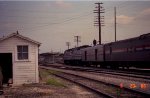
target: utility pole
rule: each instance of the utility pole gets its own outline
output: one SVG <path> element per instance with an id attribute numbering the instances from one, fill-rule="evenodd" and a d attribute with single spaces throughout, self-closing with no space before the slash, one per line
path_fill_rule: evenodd
<path id="1" fill-rule="evenodd" d="M 97 20 L 98 18 L 98 21 L 94 21 L 94 26 L 98 26 L 99 28 L 99 44 L 101 44 L 101 26 L 104 26 L 104 21 L 101 20 L 104 19 L 104 16 L 101 16 L 101 13 L 104 13 L 104 10 L 102 6 L 100 6 L 104 3 L 94 3 L 97 4 L 96 9 L 98 10 L 93 10 L 95 11 L 93 12 L 98 14 Z"/>
<path id="2" fill-rule="evenodd" d="M 68 47 L 69 50 L 70 43 L 71 42 L 66 42 L 66 44 Z"/>
<path id="3" fill-rule="evenodd" d="M 81 36 L 74 36 L 75 40 L 74 38 L 74 41 L 77 42 L 77 46 L 78 48 L 78 43 L 81 42 Z"/>
<path id="4" fill-rule="evenodd" d="M 114 20 L 115 32 L 115 43 L 116 41 L 116 7 L 114 7 Z"/>

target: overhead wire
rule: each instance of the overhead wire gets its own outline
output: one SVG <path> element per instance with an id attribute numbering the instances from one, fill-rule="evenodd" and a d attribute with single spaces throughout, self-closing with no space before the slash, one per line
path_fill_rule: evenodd
<path id="1" fill-rule="evenodd" d="M 87 16 L 91 15 L 91 11 L 90 13 L 82 15 L 75 17 L 70 18 L 62 21 L 63 22 L 50 23 L 44 25 L 32 27 L 33 28 L 29 28 L 31 32 L 32 31 L 33 31 L 37 29 L 39 30 L 40 29 L 43 27 L 45 27 L 53 25 L 63 24 L 69 22 L 73 21 L 77 19 L 79 19 L 83 17 L 87 17 Z"/>
<path id="2" fill-rule="evenodd" d="M 90 13 L 83 15 L 75 17 L 68 19 L 65 20 L 61 22 L 52 23 L 48 24 L 50 23 L 43 25 L 30 28 L 33 29 L 37 29 L 35 28 L 41 29 L 39 28 L 46 27 L 52 25 L 56 25 L 68 22 L 73 20 L 78 19 L 84 16 L 88 16 L 93 13 L 91 13 L 91 11 Z M 119 8 L 121 8 L 126 7 L 125 2 L 128 2 L 126 1 L 120 1 L 122 2 L 116 5 L 117 6 L 124 5 Z M 108 12 L 110 11 L 112 10 L 108 10 Z M 111 6 L 110 9 L 112 9 Z"/>
<path id="3" fill-rule="evenodd" d="M 69 18 L 68 20 L 68 18 L 63 20 L 62 22 L 57 22 L 47 23 L 43 25 L 35 26 L 36 27 L 26 28 L 29 30 L 33 31 L 34 29 L 38 29 L 38 30 L 42 28 L 43 27 L 45 27 L 53 25 L 57 25 L 65 23 L 70 22 L 74 20 L 76 20 L 85 16 L 85 17 L 90 15 L 91 13 L 92 15 L 91 11 L 90 13 L 82 15 L 75 17 Z M 117 6 L 124 5 L 124 6 L 119 7 L 122 8 L 126 6 L 125 3 L 126 2 L 128 1 L 122 1 L 117 4 L 115 5 Z M 109 8 L 106 10 L 108 10 L 107 13 L 112 10 L 109 10 Z M 110 9 L 112 9 L 111 5 L 110 8 Z M 23 27 L 22 30 L 24 29 Z M 115 0 L 114 2 L 116 2 Z M 14 15 L 13 17 L 15 17 Z"/>

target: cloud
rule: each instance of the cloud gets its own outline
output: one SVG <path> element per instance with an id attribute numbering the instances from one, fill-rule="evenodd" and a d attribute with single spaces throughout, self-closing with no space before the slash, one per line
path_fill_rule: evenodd
<path id="1" fill-rule="evenodd" d="M 72 7 L 71 3 L 66 2 L 62 0 L 56 0 L 56 5 L 57 5 L 62 8 L 68 8 Z"/>
<path id="2" fill-rule="evenodd" d="M 144 9 L 140 14 L 145 16 L 146 15 L 150 15 L 150 8 L 146 9 Z"/>
<path id="3" fill-rule="evenodd" d="M 139 19 L 144 20 L 150 20 L 150 8 L 146 8 L 148 9 L 145 9 L 139 13 L 139 15 L 135 18 Z"/>
<path id="4" fill-rule="evenodd" d="M 136 18 L 137 17 L 133 17 L 125 15 L 120 15 L 116 16 L 117 20 L 116 18 L 117 25 L 118 24 L 126 25 L 129 24 L 135 20 Z M 114 17 L 109 20 L 108 19 L 108 23 L 114 23 Z"/>
<path id="5" fill-rule="evenodd" d="M 117 24 L 121 24 L 126 25 L 131 23 L 135 21 L 136 22 L 137 21 L 141 21 L 139 20 L 144 21 L 145 21 L 149 22 L 150 20 L 150 8 L 146 8 L 148 9 L 145 9 L 141 11 L 139 11 L 138 15 L 134 16 L 120 15 L 117 16 Z M 114 18 L 113 18 L 108 22 L 113 23 L 114 23 Z"/>
<path id="6" fill-rule="evenodd" d="M 132 17 L 124 15 L 121 15 L 117 16 L 117 23 L 120 24 L 128 24 L 132 22 L 135 18 L 136 17 Z"/>

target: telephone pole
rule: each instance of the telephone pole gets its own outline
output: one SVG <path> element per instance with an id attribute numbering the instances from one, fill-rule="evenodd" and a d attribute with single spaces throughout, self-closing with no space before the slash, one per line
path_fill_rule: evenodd
<path id="1" fill-rule="evenodd" d="M 114 20 L 115 32 L 115 43 L 116 41 L 116 7 L 114 7 Z"/>
<path id="2" fill-rule="evenodd" d="M 74 36 L 75 40 L 74 38 L 74 41 L 77 42 L 77 46 L 78 48 L 78 43 L 81 42 L 81 36 Z"/>
<path id="3" fill-rule="evenodd" d="M 98 15 L 97 19 L 96 19 L 97 21 L 94 21 L 94 26 L 98 26 L 99 27 L 99 44 L 101 44 L 101 26 L 104 26 L 104 21 L 101 20 L 104 19 L 104 16 L 101 16 L 101 13 L 104 13 L 104 10 L 103 7 L 101 6 L 103 3 L 95 3 L 97 6 L 95 7 L 97 10 L 94 10 L 94 13 L 97 13 Z M 98 20 L 97 19 L 98 19 Z"/>
<path id="4" fill-rule="evenodd" d="M 69 50 L 70 43 L 71 42 L 66 42 L 66 44 L 68 47 Z"/>

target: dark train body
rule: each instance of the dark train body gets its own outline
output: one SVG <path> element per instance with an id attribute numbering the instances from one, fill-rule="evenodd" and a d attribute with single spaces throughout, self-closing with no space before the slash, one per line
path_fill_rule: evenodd
<path id="1" fill-rule="evenodd" d="M 143 68 L 142 67 L 146 68 L 150 68 L 150 33 L 146 34 L 144 34 L 138 37 L 130 38 L 131 39 L 122 40 L 105 44 L 93 46 L 83 46 L 75 48 L 70 49 L 65 51 L 64 54 L 64 62 L 65 64 L 76 65 L 99 65 L 102 67 L 109 67 L 113 68 L 124 67 L 128 67 L 132 66 L 137 67 Z"/>

